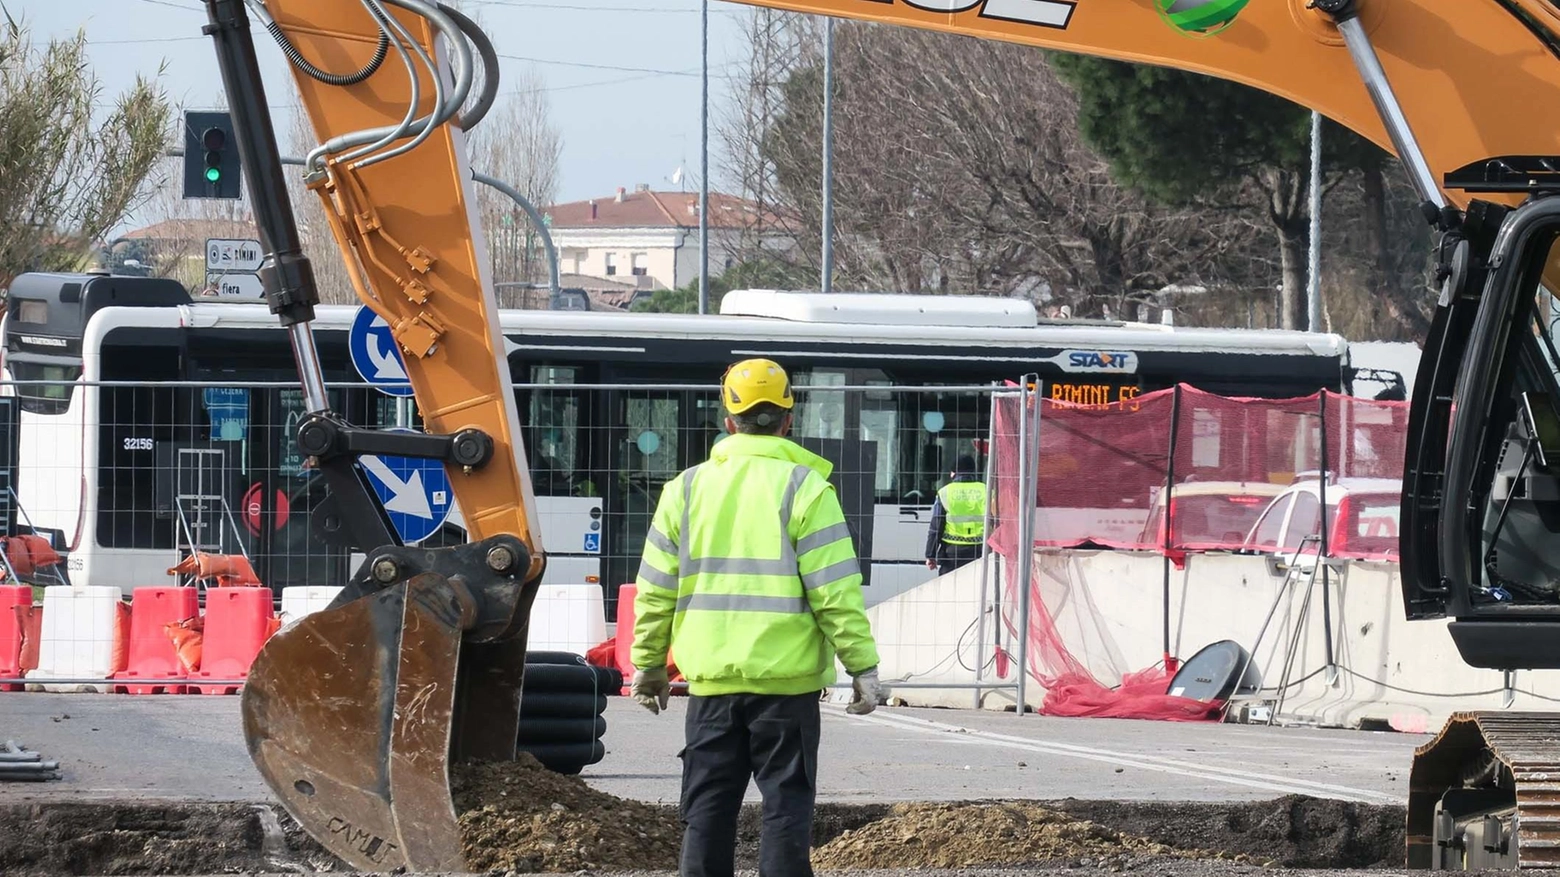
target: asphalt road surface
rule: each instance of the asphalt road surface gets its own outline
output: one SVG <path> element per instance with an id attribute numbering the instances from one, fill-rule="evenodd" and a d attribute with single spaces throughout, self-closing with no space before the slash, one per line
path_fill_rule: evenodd
<path id="1" fill-rule="evenodd" d="M 838 706 L 826 705 L 819 773 L 820 800 L 842 802 L 993 798 L 1242 801 L 1297 794 L 1370 803 L 1405 803 L 1412 750 L 1428 738 L 1399 733 L 1094 719 L 1066 719 L 963 710 L 880 708 L 868 717 L 847 716 Z M 49 783 L 0 783 L 0 801 L 119 799 L 266 801 L 271 797 L 244 750 L 236 696 L 141 696 L 0 692 L 0 740 L 13 739 L 62 763 L 63 780 Z M 626 697 L 608 701 L 605 759 L 582 774 L 592 786 L 619 796 L 657 803 L 674 803 L 678 796 L 685 701 L 675 698 L 668 712 L 653 716 Z"/>

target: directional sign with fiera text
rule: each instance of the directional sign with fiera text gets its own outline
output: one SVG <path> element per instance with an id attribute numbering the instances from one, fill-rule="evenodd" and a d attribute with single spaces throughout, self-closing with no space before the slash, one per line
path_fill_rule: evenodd
<path id="1" fill-rule="evenodd" d="M 261 265 L 264 255 L 260 242 L 256 240 L 210 239 L 206 241 L 207 266 L 208 271 L 231 271 L 246 272 L 257 271 Z"/>
<path id="2" fill-rule="evenodd" d="M 352 324 L 349 335 L 349 350 L 353 365 L 362 378 L 387 395 L 404 397 L 414 395 L 392 331 L 386 322 L 367 306 L 360 306 Z"/>
<path id="3" fill-rule="evenodd" d="M 213 289 L 219 297 L 254 299 L 263 299 L 265 295 L 264 287 L 259 275 L 252 273 L 207 273 L 207 287 Z"/>

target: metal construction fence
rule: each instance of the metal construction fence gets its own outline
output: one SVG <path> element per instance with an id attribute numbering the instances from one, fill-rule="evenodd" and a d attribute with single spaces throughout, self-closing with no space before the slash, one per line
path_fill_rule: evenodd
<path id="1" fill-rule="evenodd" d="M 1309 397 L 1279 400 L 1221 397 L 1183 385 L 1106 405 L 1082 405 L 1043 398 L 1031 376 L 1015 390 L 995 397 L 989 468 L 988 549 L 1003 562 L 996 583 L 981 582 L 981 619 L 992 616 L 1000 654 L 1025 670 L 1014 674 L 1018 703 L 1025 703 L 1030 678 L 1047 690 L 1042 711 L 1056 715 L 1109 715 L 1167 719 L 1200 719 L 1207 715 L 1207 704 L 1167 693 L 1178 662 L 1172 643 L 1171 566 L 1184 566 L 1188 554 L 1231 551 L 1283 557 L 1287 563 L 1282 595 L 1307 557 L 1395 562 L 1408 405 L 1319 392 Z M 1157 614 L 1163 634 L 1163 658 L 1153 667 L 1124 666 L 1120 644 L 1065 551 L 1073 548 L 1145 551 L 1163 555 L 1162 588 L 1147 580 L 1130 583 L 1139 623 Z M 1306 601 L 1320 571 L 1324 627 L 1330 632 L 1328 563 L 1311 561 Z M 1333 666 L 1332 640 L 1328 637 L 1326 666 Z"/>
<path id="2" fill-rule="evenodd" d="M 899 686 L 1018 688 L 1026 675 L 999 672 L 1022 646 L 1032 607 L 1012 576 L 1023 526 L 1038 547 L 1089 547 L 1156 552 L 1174 560 L 1191 551 L 1280 550 L 1310 528 L 1342 534 L 1324 546 L 1333 556 L 1393 557 L 1406 406 L 1327 394 L 1288 400 L 1230 399 L 1180 387 L 1097 406 L 1044 399 L 1031 378 L 1000 386 L 814 383 L 798 386 L 792 438 L 827 460 L 860 556 L 866 599 L 888 655 L 884 676 Z M 328 498 L 321 478 L 296 449 L 295 432 L 305 408 L 296 383 L 214 380 L 149 383 L 102 381 L 0 383 L 0 519 L 7 537 L 41 532 L 61 561 L 15 564 L 7 580 L 118 589 L 194 586 L 204 608 L 211 588 L 252 582 L 271 589 L 279 606 L 289 589 L 340 587 L 361 557 L 328 544 L 317 530 Z M 717 385 L 575 383 L 568 369 L 538 370 L 541 380 L 515 385 L 525 453 L 536 495 L 536 532 L 549 558 L 546 580 L 591 638 L 622 616 L 617 589 L 632 582 L 662 486 L 682 470 L 702 461 L 726 434 Z M 466 538 L 450 475 L 428 461 L 372 458 L 363 466 L 407 543 L 451 544 Z M 928 566 L 933 501 L 963 455 L 987 474 L 989 556 L 947 577 Z M 363 383 L 330 384 L 331 405 L 355 425 L 418 429 L 416 405 Z M 227 573 L 197 561 L 202 555 L 241 558 Z M 1316 510 L 1305 487 L 1323 469 L 1339 477 L 1318 481 Z M 8 564 L 28 546 L 9 541 L 0 544 Z M 1030 449 L 1031 471 L 1020 471 L 1021 448 Z M 1016 498 L 1031 490 L 1037 501 L 1026 509 Z M 943 682 L 950 667 L 963 668 L 958 682 Z"/>

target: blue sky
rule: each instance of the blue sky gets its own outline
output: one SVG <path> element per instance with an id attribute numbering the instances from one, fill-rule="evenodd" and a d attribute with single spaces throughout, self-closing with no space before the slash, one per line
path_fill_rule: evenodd
<path id="1" fill-rule="evenodd" d="M 676 188 L 667 180 L 679 165 L 686 167 L 684 186 L 694 187 L 700 158 L 700 0 L 462 0 L 461 7 L 481 20 L 499 53 L 532 60 L 504 60 L 505 72 L 531 63 L 547 86 L 553 121 L 563 138 L 559 200 L 580 200 L 644 182 L 658 188 Z M 24 19 L 38 41 L 85 29 L 94 66 L 108 99 L 137 72 L 153 74 L 166 63 L 161 81 L 175 102 L 193 110 L 212 106 L 222 91 L 210 41 L 199 34 L 206 17 L 201 0 L 0 0 L 12 16 Z M 711 117 L 725 104 L 728 78 L 741 51 L 740 27 L 750 8 L 721 0 L 710 0 Z M 295 95 L 280 51 L 262 30 L 257 41 L 268 96 L 276 112 L 279 137 L 287 136 Z M 711 185 L 719 186 L 718 141 L 712 119 L 710 142 Z"/>

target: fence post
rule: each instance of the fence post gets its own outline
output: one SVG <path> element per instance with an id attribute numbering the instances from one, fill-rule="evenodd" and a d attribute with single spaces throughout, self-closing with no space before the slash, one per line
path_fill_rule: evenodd
<path id="1" fill-rule="evenodd" d="M 1040 392 L 1038 374 L 1025 375 L 1021 385 L 1019 416 L 1019 438 L 1018 533 L 1015 543 L 1015 561 L 1018 565 L 1019 605 L 1019 632 L 1016 645 L 1018 670 L 1016 685 L 1016 714 L 1021 717 L 1026 713 L 1028 666 L 1028 645 L 1030 634 L 1033 538 L 1033 518 L 1036 499 L 1035 470 L 1037 466 L 1039 445 L 1038 437 Z M 1027 407 L 1032 398 L 1035 407 L 1034 424 L 1031 429 Z M 1034 444 L 1034 454 L 1030 449 L 1031 438 Z"/>
<path id="2" fill-rule="evenodd" d="M 1326 683 L 1330 686 L 1336 685 L 1337 676 L 1331 627 L 1330 606 L 1329 568 L 1327 561 L 1329 554 L 1329 540 L 1327 486 L 1329 471 L 1327 403 L 1327 391 L 1325 387 L 1319 393 L 1320 474 L 1319 489 L 1320 513 L 1320 536 L 1317 562 L 1322 578 L 1322 599 L 1326 671 Z"/>
<path id="3" fill-rule="evenodd" d="M 1172 548 L 1173 520 L 1171 513 L 1178 434 L 1182 384 L 1178 383 L 1173 387 L 1172 408 L 1167 466 L 1165 501 L 1163 506 L 1164 536 L 1162 551 L 1162 625 L 1163 659 L 1167 673 L 1177 670 L 1171 649 L 1171 565 L 1170 552 Z"/>
<path id="4" fill-rule="evenodd" d="M 997 421 L 997 384 L 993 383 L 989 403 L 988 429 L 984 471 L 985 497 L 985 512 L 983 521 L 980 581 L 978 608 L 974 699 L 973 708 L 980 709 L 982 702 L 982 684 L 984 676 L 986 621 L 991 560 L 989 540 L 993 531 L 992 525 L 994 460 L 997 443 L 995 434 Z M 993 622 L 993 631 L 999 631 L 1001 626 Z"/>

